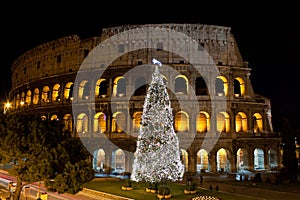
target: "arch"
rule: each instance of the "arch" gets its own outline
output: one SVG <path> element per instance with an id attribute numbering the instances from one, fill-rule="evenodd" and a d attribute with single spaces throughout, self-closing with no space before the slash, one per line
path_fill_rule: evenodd
<path id="1" fill-rule="evenodd" d="M 208 113 L 204 111 L 201 111 L 201 112 L 197 114 L 196 123 L 196 129 L 198 133 L 204 133 L 209 131 L 210 129 L 210 117 Z"/>
<path id="2" fill-rule="evenodd" d="M 196 170 L 198 172 L 204 172 L 208 171 L 209 167 L 208 152 L 204 149 L 200 149 L 197 153 Z"/>
<path id="3" fill-rule="evenodd" d="M 199 95 L 208 95 L 208 90 L 206 82 L 203 77 L 199 76 L 201 77 L 197 77 L 195 83 L 196 93 L 197 97 Z"/>
<path id="4" fill-rule="evenodd" d="M 63 121 L 64 127 L 63 129 L 68 131 L 71 132 L 73 131 L 73 119 L 71 114 L 65 114 L 63 117 Z"/>
<path id="5" fill-rule="evenodd" d="M 228 83 L 227 79 L 223 76 L 217 76 L 217 77 L 215 81 L 215 94 L 218 96 L 225 96 L 223 95 L 227 96 L 228 92 Z"/>
<path id="6" fill-rule="evenodd" d="M 238 132 L 247 132 L 248 128 L 247 123 L 247 116 L 246 114 L 242 112 L 238 112 L 235 117 L 235 131 Z"/>
<path id="7" fill-rule="evenodd" d="M 42 115 L 41 118 L 43 121 L 47 120 L 47 117 L 44 115 Z"/>
<path id="8" fill-rule="evenodd" d="M 58 116 L 55 114 L 53 114 L 50 119 L 52 121 L 57 120 L 55 121 L 59 120 Z"/>
<path id="9" fill-rule="evenodd" d="M 55 101 L 60 101 L 60 84 L 55 84 L 53 87 L 52 95 L 52 99 L 53 103 Z"/>
<path id="10" fill-rule="evenodd" d="M 105 151 L 103 149 L 99 149 L 94 152 L 93 161 L 93 168 L 96 172 L 101 173 L 103 173 L 105 170 Z"/>
<path id="11" fill-rule="evenodd" d="M 217 131 L 220 132 L 224 132 L 228 133 L 230 130 L 230 118 L 228 113 L 226 112 L 219 112 L 217 115 Z"/>
<path id="12" fill-rule="evenodd" d="M 133 114 L 133 131 L 137 131 L 139 130 L 142 116 L 142 112 L 140 111 L 136 112 Z"/>
<path id="13" fill-rule="evenodd" d="M 21 95 L 21 103 L 20 101 L 21 106 L 23 106 L 25 102 L 25 92 L 22 92 Z"/>
<path id="14" fill-rule="evenodd" d="M 175 114 L 175 131 L 180 132 L 185 132 L 189 131 L 189 117 L 187 113 L 183 111 L 180 111 Z"/>
<path id="15" fill-rule="evenodd" d="M 248 159 L 249 155 L 248 157 L 248 152 L 247 150 L 243 148 L 239 148 L 236 155 L 237 157 L 237 161 L 236 165 L 237 171 L 246 170 L 250 169 L 249 168 L 248 163 L 249 163 Z"/>
<path id="16" fill-rule="evenodd" d="M 65 85 L 64 94 L 64 99 L 68 100 L 73 97 L 73 82 L 69 82 Z"/>
<path id="17" fill-rule="evenodd" d="M 99 112 L 97 113 L 96 113 L 94 117 L 93 132 L 97 132 L 104 133 L 106 132 L 106 116 L 103 112 Z"/>
<path id="18" fill-rule="evenodd" d="M 185 149 L 181 149 L 181 160 L 183 164 L 185 167 L 185 172 L 188 172 L 189 161 L 188 163 L 189 160 L 189 156 L 188 153 Z"/>
<path id="19" fill-rule="evenodd" d="M 254 113 L 252 116 L 253 131 L 254 133 L 258 133 L 263 131 L 263 121 L 262 117 L 260 113 Z"/>
<path id="20" fill-rule="evenodd" d="M 32 94 L 31 90 L 28 90 L 26 94 L 26 97 L 25 101 L 26 105 L 30 105 L 31 103 L 32 98 Z"/>
<path id="21" fill-rule="evenodd" d="M 253 155 L 254 157 L 254 170 L 260 170 L 265 168 L 264 165 L 264 151 L 262 149 L 258 148 L 257 147 L 254 151 Z"/>
<path id="22" fill-rule="evenodd" d="M 146 95 L 147 88 L 146 79 L 143 77 L 138 77 L 135 81 L 135 87 L 134 96 Z"/>
<path id="23" fill-rule="evenodd" d="M 184 75 L 177 75 L 175 78 L 175 93 L 180 94 L 187 94 L 188 92 L 188 80 L 186 76 Z"/>
<path id="24" fill-rule="evenodd" d="M 118 96 L 122 96 L 121 97 L 126 95 L 126 82 L 124 77 L 120 76 L 119 76 L 115 78 L 113 84 L 113 95 L 114 97 Z"/>
<path id="25" fill-rule="evenodd" d="M 228 158 L 229 157 L 228 152 L 229 151 L 227 151 L 223 148 L 222 148 L 217 151 L 217 171 L 223 172 L 230 171 L 230 162 Z"/>
<path id="26" fill-rule="evenodd" d="M 90 86 L 89 85 L 89 81 L 85 80 L 82 80 L 79 85 L 78 92 L 78 98 L 81 100 L 85 100 L 89 99 L 89 90 Z"/>
<path id="27" fill-rule="evenodd" d="M 268 163 L 269 167 L 271 170 L 279 168 L 278 167 L 278 155 L 276 151 L 277 150 L 272 149 L 271 147 L 268 151 Z"/>
<path id="28" fill-rule="evenodd" d="M 114 172 L 117 173 L 121 173 L 125 172 L 125 154 L 123 150 L 121 149 L 119 149 L 115 151 L 112 154 L 112 162 L 113 174 Z"/>
<path id="29" fill-rule="evenodd" d="M 106 79 L 102 78 L 101 78 L 97 80 L 95 88 L 95 97 L 105 97 L 107 94 L 107 83 Z"/>
<path id="30" fill-rule="evenodd" d="M 234 80 L 234 95 L 237 97 L 246 95 L 245 94 L 245 83 L 244 79 L 240 77 L 236 77 Z"/>
<path id="31" fill-rule="evenodd" d="M 34 89 L 33 100 L 33 104 L 38 104 L 39 100 L 39 89 L 37 88 Z"/>
<path id="32" fill-rule="evenodd" d="M 49 86 L 44 86 L 42 90 L 42 100 L 43 102 L 47 102 L 47 104 L 50 100 L 50 90 Z"/>
<path id="33" fill-rule="evenodd" d="M 80 133 L 87 133 L 88 131 L 88 118 L 87 114 L 83 113 L 82 113 L 78 115 L 77 120 L 77 126 L 76 124 L 77 132 Z"/>
<path id="34" fill-rule="evenodd" d="M 20 105 L 20 94 L 17 94 L 16 97 L 16 107 L 18 108 Z"/>
<path id="35" fill-rule="evenodd" d="M 111 129 L 112 127 L 112 132 L 116 132 L 121 133 L 119 132 L 124 132 L 126 125 L 126 118 L 124 113 L 122 112 L 117 112 L 113 114 L 112 122 Z"/>

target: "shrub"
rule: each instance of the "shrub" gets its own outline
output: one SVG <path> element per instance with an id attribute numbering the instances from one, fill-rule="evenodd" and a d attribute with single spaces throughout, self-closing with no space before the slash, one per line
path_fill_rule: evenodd
<path id="1" fill-rule="evenodd" d="M 163 195 L 169 195 L 170 193 L 170 188 L 168 186 L 164 185 L 160 185 L 158 188 L 158 194 Z"/>
<path id="2" fill-rule="evenodd" d="M 132 182 L 130 178 L 127 178 L 124 186 L 128 187 L 132 187 Z"/>
<path id="3" fill-rule="evenodd" d="M 197 186 L 195 181 L 188 181 L 186 184 L 186 190 L 191 191 L 192 191 L 196 190 Z"/>

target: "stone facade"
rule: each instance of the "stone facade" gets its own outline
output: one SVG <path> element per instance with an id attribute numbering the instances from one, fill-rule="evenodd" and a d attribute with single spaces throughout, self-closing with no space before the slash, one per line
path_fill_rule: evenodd
<path id="1" fill-rule="evenodd" d="M 174 127 L 180 139 L 183 161 L 186 165 L 186 172 L 194 173 L 202 171 L 216 172 L 220 171 L 235 172 L 242 169 L 253 171 L 260 170 L 271 170 L 280 167 L 281 160 L 280 147 L 281 139 L 272 129 L 270 100 L 253 92 L 250 78 L 251 67 L 242 58 L 230 27 L 196 24 L 148 24 L 144 25 L 129 25 L 103 29 L 100 36 L 81 40 L 78 36 L 74 35 L 48 42 L 26 52 L 12 64 L 12 89 L 9 96 L 13 104 L 12 112 L 34 112 L 48 120 L 62 120 L 66 129 L 72 131 L 74 137 L 81 138 L 93 156 L 95 169 L 106 170 L 110 167 L 130 172 L 135 149 L 139 123 L 147 88 L 153 69 L 152 59 L 156 58 L 164 64 L 161 71 L 165 77 L 170 94 L 174 115 Z"/>

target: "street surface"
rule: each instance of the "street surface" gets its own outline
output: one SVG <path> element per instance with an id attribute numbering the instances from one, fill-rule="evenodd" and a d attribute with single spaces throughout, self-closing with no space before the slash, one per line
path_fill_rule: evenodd
<path id="1" fill-rule="evenodd" d="M 238 196 L 242 199 L 246 197 L 248 198 L 252 198 L 255 200 L 296 200 L 300 199 L 300 191 L 296 191 L 291 193 L 271 190 L 265 190 L 257 188 L 250 186 L 230 185 L 224 182 L 229 178 L 225 176 L 203 176 L 203 182 L 201 185 L 200 182 L 199 177 L 194 177 L 195 180 L 199 182 L 198 187 L 202 189 L 208 190 L 209 186 L 212 185 L 213 189 L 218 185 L 219 189 L 218 191 L 224 193 L 229 193 Z M 84 188 L 83 190 L 78 193 L 74 195 L 68 194 L 60 194 L 47 191 L 43 186 L 38 183 L 28 185 L 30 188 L 30 197 L 26 198 L 23 191 L 21 200 L 37 200 L 38 194 L 42 195 L 46 193 L 48 195 L 40 196 L 43 200 L 133 200 L 127 198 L 113 195 Z M 8 184 L 10 181 L 14 181 L 14 178 L 0 172 L 0 197 L 2 200 L 6 200 L 7 197 L 9 197 Z"/>

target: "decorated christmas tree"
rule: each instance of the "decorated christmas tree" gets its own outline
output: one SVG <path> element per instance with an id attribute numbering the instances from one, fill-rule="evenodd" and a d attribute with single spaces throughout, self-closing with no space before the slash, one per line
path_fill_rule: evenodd
<path id="1" fill-rule="evenodd" d="M 131 177 L 131 180 L 139 182 L 140 181 L 144 181 L 150 183 L 157 183 L 165 181 L 173 181 L 182 180 L 184 170 L 184 166 L 181 161 L 180 156 L 179 141 L 173 127 L 173 117 L 171 105 L 166 85 L 162 76 L 159 71 L 159 68 L 163 65 L 158 61 L 154 59 L 151 61 L 155 64 L 155 69 L 152 75 L 152 80 L 149 86 L 143 108 L 140 130 L 137 140 L 137 144 Z"/>

